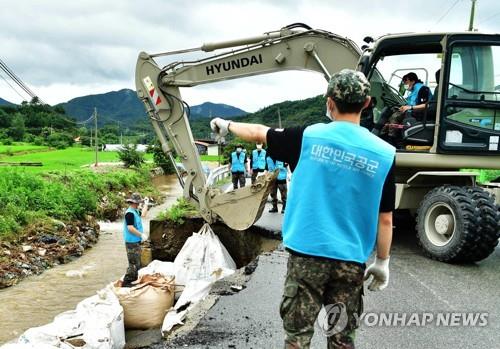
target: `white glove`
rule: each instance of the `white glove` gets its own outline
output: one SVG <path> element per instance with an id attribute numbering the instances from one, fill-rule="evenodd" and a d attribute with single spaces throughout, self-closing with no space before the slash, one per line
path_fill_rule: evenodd
<path id="1" fill-rule="evenodd" d="M 148 238 L 149 238 L 147 234 L 143 233 L 141 235 L 141 243 L 142 243 L 148 240 Z"/>
<path id="2" fill-rule="evenodd" d="M 146 207 L 148 207 L 149 203 L 149 199 L 150 198 L 146 197 L 143 202 L 143 206 Z"/>
<path id="3" fill-rule="evenodd" d="M 211 120 L 210 125 L 210 126 L 212 130 L 216 135 L 216 140 L 220 139 L 224 137 L 228 134 L 229 130 L 229 126 L 231 121 L 220 118 L 215 118 Z"/>
<path id="4" fill-rule="evenodd" d="M 372 276 L 373 276 L 372 280 L 367 288 L 371 291 L 380 291 L 384 289 L 388 286 L 389 280 L 389 265 L 390 257 L 383 259 L 376 257 L 375 262 L 368 267 L 365 272 L 365 276 L 364 280 L 368 280 Z"/>

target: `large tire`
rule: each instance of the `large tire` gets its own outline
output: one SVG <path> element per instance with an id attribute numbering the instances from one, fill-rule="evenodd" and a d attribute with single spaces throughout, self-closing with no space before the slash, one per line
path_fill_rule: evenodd
<path id="1" fill-rule="evenodd" d="M 500 208 L 496 205 L 494 196 L 481 188 L 477 187 L 468 187 L 466 190 L 475 202 L 479 210 L 480 215 L 480 219 L 478 232 L 476 242 L 473 248 L 468 251 L 467 256 L 467 260 L 472 261 L 479 261 L 488 257 L 495 249 L 498 244 L 500 236 Z"/>
<path id="2" fill-rule="evenodd" d="M 467 262 L 472 261 L 470 251 L 478 244 L 478 230 L 480 219 L 480 213 L 475 201 L 465 188 L 454 186 L 442 186 L 431 190 L 424 198 L 421 203 L 417 213 L 417 234 L 418 242 L 426 255 L 433 259 L 445 262 Z"/>

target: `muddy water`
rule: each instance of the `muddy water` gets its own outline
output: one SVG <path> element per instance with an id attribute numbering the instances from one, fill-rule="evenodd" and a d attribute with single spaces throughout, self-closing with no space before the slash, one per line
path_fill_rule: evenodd
<path id="1" fill-rule="evenodd" d="M 98 243 L 92 248 L 85 252 L 83 256 L 72 262 L 65 265 L 58 266 L 46 271 L 42 275 L 30 277 L 23 280 L 20 284 L 0 291 L 0 344 L 8 341 L 23 333 L 26 329 L 51 322 L 54 316 L 64 311 L 73 309 L 82 299 L 94 295 L 96 291 L 122 276 L 126 269 L 127 263 L 121 229 L 123 222 L 114 222 L 110 223 L 100 222 L 101 234 Z M 148 220 L 155 217 L 162 210 L 171 205 L 182 192 L 175 176 L 163 176 L 155 178 L 154 183 L 157 188 L 168 196 L 164 203 L 151 209 L 145 221 L 145 227 L 149 227 Z"/>

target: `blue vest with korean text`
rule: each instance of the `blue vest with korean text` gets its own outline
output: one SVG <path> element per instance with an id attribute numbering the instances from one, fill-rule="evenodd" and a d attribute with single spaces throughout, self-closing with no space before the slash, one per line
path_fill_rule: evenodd
<path id="1" fill-rule="evenodd" d="M 395 148 L 372 134 L 365 128 L 349 122 L 336 121 L 328 124 L 318 124 L 307 127 L 304 132 L 300 157 L 293 175 L 294 184 L 290 189 L 283 226 L 283 241 L 285 246 L 297 252 L 309 255 L 365 263 L 374 248 L 377 233 L 379 209 L 383 186 L 387 175 L 394 161 Z"/>
<path id="2" fill-rule="evenodd" d="M 134 243 L 141 242 L 141 238 L 131 233 L 128 228 L 126 220 L 124 220 L 123 230 L 125 242 L 130 243 Z M 143 233 L 143 229 L 142 222 L 141 218 L 137 210 L 130 207 L 126 210 L 126 213 L 133 213 L 134 217 L 134 226 L 139 232 Z"/>
<path id="3" fill-rule="evenodd" d="M 240 151 L 239 155 L 235 150 L 231 155 L 232 159 L 231 166 L 231 172 L 244 172 L 245 170 L 244 165 L 245 157 L 245 153 Z"/>
<path id="4" fill-rule="evenodd" d="M 252 151 L 252 169 L 259 169 L 263 170 L 265 169 L 266 161 L 266 152 L 264 149 L 260 150 L 260 154 L 257 149 L 256 149 Z"/>
<path id="5" fill-rule="evenodd" d="M 408 105 L 413 106 L 417 105 L 418 93 L 422 86 L 424 86 L 422 83 L 418 82 L 414 84 L 413 88 L 410 93 L 406 98 L 407 102 Z"/>
<path id="6" fill-rule="evenodd" d="M 272 172 L 278 169 L 279 171 L 277 178 L 279 180 L 285 180 L 287 177 L 287 170 L 282 161 L 275 161 L 271 158 L 268 155 L 267 160 L 268 171 Z"/>

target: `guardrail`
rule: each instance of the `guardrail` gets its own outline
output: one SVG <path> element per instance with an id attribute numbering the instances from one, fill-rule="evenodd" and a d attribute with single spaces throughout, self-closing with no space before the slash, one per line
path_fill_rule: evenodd
<path id="1" fill-rule="evenodd" d="M 229 166 L 228 165 L 224 165 L 216 168 L 210 172 L 206 182 L 207 186 L 212 186 L 220 180 L 225 178 L 226 177 L 230 176 Z"/>

